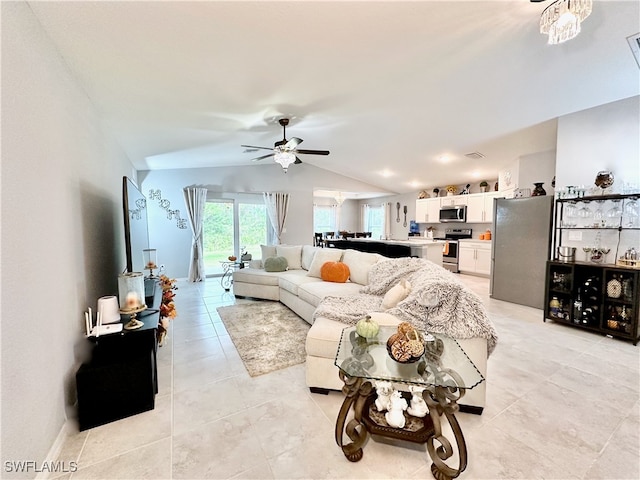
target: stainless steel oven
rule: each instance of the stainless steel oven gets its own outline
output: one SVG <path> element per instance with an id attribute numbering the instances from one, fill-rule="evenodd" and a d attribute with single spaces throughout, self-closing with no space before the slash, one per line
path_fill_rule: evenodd
<path id="1" fill-rule="evenodd" d="M 459 239 L 472 238 L 472 229 L 461 229 L 449 228 L 445 230 L 445 236 L 437 239 L 446 241 L 443 247 L 443 267 L 454 273 L 459 273 Z"/>

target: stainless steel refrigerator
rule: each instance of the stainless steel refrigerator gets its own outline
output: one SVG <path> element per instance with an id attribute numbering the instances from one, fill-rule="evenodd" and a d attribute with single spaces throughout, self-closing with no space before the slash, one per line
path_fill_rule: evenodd
<path id="1" fill-rule="evenodd" d="M 553 196 L 538 196 L 525 198 L 499 199 L 494 200 L 494 211 L 490 297 L 501 300 L 542 309 L 544 305 L 546 262 L 550 257 L 553 201 Z"/>

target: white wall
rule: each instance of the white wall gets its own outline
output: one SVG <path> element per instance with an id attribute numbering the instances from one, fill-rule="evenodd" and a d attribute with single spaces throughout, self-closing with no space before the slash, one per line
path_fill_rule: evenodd
<path id="1" fill-rule="evenodd" d="M 85 354 L 83 310 L 100 296 L 115 293 L 118 273 L 124 265 L 124 247 L 121 208 L 121 177 L 131 172 L 131 164 L 111 139 L 103 133 L 99 119 L 83 90 L 78 86 L 26 3 L 2 2 L 2 285 L 2 402 L 1 406 L 2 466 L 6 460 L 44 460 L 65 421 L 66 410 L 75 416 L 75 409 L 70 407 L 75 400 L 75 372 Z"/>
<path id="2" fill-rule="evenodd" d="M 583 185 L 593 187 L 597 172 L 601 170 L 611 170 L 614 176 L 613 190 L 620 194 L 625 181 L 640 186 L 640 95 L 561 117 L 558 122 L 558 134 L 556 172 L 556 187 L 571 185 Z M 640 231 L 623 231 L 619 243 L 617 231 L 601 231 L 601 246 L 610 247 L 612 251 L 607 258 L 607 262 L 613 263 L 616 249 L 620 250 L 618 256 L 631 246 L 640 248 Z M 562 245 L 571 246 L 594 245 L 597 231 L 586 231 L 581 233 L 583 239 L 570 241 L 566 234 Z M 585 260 L 584 253 L 578 248 L 577 260 Z M 613 206 L 605 204 L 605 211 Z"/>
<path id="3" fill-rule="evenodd" d="M 611 170 L 615 176 L 614 190 L 620 191 L 624 182 L 633 182 L 640 185 L 640 96 L 636 96 L 562 117 L 558 121 L 557 161 L 556 170 L 556 186 L 579 185 L 593 186 L 597 172 L 601 170 Z"/>
<path id="4" fill-rule="evenodd" d="M 232 167 L 145 171 L 139 173 L 143 194 L 148 197 L 150 190 L 161 189 L 162 197 L 170 201 L 172 209 L 179 209 L 182 217 L 187 218 L 182 190 L 185 186 L 199 185 L 206 187 L 212 194 L 226 192 L 260 193 L 265 191 L 270 192 L 286 192 L 291 194 L 286 231 L 282 237 L 282 244 L 313 244 L 313 190 L 319 188 L 330 188 L 337 191 L 380 191 L 379 188 L 321 169 L 309 164 L 294 165 L 285 174 L 279 166 L 272 163 L 263 165 Z M 167 275 L 178 278 L 187 277 L 191 244 L 191 229 L 181 230 L 175 226 L 175 221 L 167 220 L 165 211 L 161 209 L 156 201 L 151 201 L 148 210 L 150 247 L 158 249 L 158 262 L 165 265 Z M 356 202 L 349 201 L 343 211 L 344 226 L 349 227 L 354 225 L 353 218 L 358 218 Z"/>

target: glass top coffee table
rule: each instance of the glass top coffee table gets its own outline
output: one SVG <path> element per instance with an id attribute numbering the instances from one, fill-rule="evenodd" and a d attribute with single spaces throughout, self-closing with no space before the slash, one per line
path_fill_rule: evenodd
<path id="1" fill-rule="evenodd" d="M 359 461 L 363 455 L 362 448 L 369 433 L 417 443 L 426 443 L 428 452 L 432 460 L 431 470 L 435 478 L 441 480 L 455 478 L 467 467 L 467 449 L 462 432 L 454 413 L 458 410 L 457 402 L 465 392 L 483 382 L 484 378 L 455 339 L 439 334 L 423 334 L 425 353 L 412 363 L 400 363 L 393 359 L 387 349 L 387 339 L 398 331 L 396 327 L 382 326 L 375 338 L 363 338 L 356 333 L 355 327 L 348 327 L 343 330 L 335 360 L 344 384 L 342 391 L 346 395 L 336 421 L 335 437 L 347 459 L 354 462 Z M 444 462 L 455 453 L 453 444 L 443 435 L 441 422 L 444 418 L 450 423 L 458 453 L 458 467 L 453 469 Z M 345 433 L 352 442 L 344 444 L 343 439 Z M 353 409 L 353 418 L 347 422 L 348 413 Z"/>

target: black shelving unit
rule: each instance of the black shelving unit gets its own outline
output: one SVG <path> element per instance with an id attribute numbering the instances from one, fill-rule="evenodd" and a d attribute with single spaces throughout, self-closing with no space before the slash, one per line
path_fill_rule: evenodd
<path id="1" fill-rule="evenodd" d="M 547 261 L 544 320 L 550 319 L 556 322 L 622 339 L 631 340 L 635 346 L 640 339 L 639 293 L 640 269 L 610 265 L 604 265 L 578 261 L 569 263 L 554 261 Z"/>

